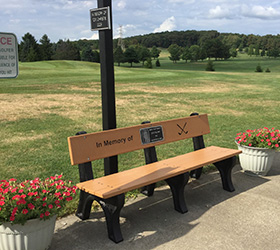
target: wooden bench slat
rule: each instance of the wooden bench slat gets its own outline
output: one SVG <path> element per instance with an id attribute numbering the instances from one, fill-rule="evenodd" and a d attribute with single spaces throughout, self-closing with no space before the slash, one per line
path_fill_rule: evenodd
<path id="1" fill-rule="evenodd" d="M 209 124 L 207 114 L 200 115 L 165 121 L 145 124 L 135 126 L 104 131 L 82 135 L 69 137 L 68 141 L 71 164 L 74 165 L 105 158 L 137 150 L 159 145 L 184 139 L 191 138 L 210 133 Z M 142 143 L 140 134 L 140 130 L 147 128 L 156 127 L 161 125 L 163 133 L 163 140 L 145 144 Z"/>
<path id="2" fill-rule="evenodd" d="M 142 187 L 162 180 L 167 179 L 203 166 L 223 160 L 240 154 L 243 151 L 218 147 L 214 146 L 213 146 L 164 160 L 125 171 L 91 180 L 77 184 L 78 188 L 89 193 L 105 199 L 124 193 L 128 191 Z"/>

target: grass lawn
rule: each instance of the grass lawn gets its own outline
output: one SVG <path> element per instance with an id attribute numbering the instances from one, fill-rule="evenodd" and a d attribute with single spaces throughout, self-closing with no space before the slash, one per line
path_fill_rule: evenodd
<path id="1" fill-rule="evenodd" d="M 157 121 L 188 116 L 193 112 L 208 113 L 210 122 L 211 134 L 205 136 L 205 145 L 214 145 L 235 148 L 234 140 L 236 133 L 246 130 L 265 126 L 270 127 L 280 127 L 279 97 L 280 75 L 280 61 L 273 59 L 241 55 L 236 58 L 225 61 L 214 61 L 215 72 L 208 72 L 204 70 L 207 62 L 187 63 L 180 61 L 174 64 L 168 59 L 168 54 L 164 50 L 160 59 L 161 67 L 150 69 L 141 68 L 139 64 L 132 68 L 125 65 L 121 67 L 115 67 L 117 115 L 117 127 L 136 125 L 146 120 Z M 101 131 L 102 127 L 102 120 L 100 78 L 100 71 L 99 64 L 85 62 L 65 61 L 48 61 L 44 62 L 19 63 L 19 77 L 15 79 L 0 79 L 0 141 L 0 180 L 14 177 L 22 180 L 64 173 L 65 178 L 78 182 L 78 166 L 71 166 L 68 153 L 67 138 L 82 130 L 89 132 Z M 190 141 L 178 142 L 158 147 L 158 158 L 162 159 L 191 150 L 192 146 Z M 119 170 L 130 168 L 144 164 L 143 152 L 139 151 L 119 156 Z M 102 161 L 94 162 L 94 176 L 103 176 L 103 168 Z M 253 72 L 259 63 L 263 69 L 270 68 L 271 73 L 259 73 Z"/>

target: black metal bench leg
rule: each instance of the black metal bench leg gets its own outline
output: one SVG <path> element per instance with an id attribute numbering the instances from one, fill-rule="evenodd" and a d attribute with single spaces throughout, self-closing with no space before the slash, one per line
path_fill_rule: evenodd
<path id="1" fill-rule="evenodd" d="M 181 213 L 186 213 L 188 210 L 185 202 L 184 193 L 184 188 L 187 183 L 188 183 L 189 177 L 189 173 L 186 173 L 179 175 L 165 180 L 170 187 L 171 191 L 172 191 L 174 206 L 175 210 Z"/>
<path id="2" fill-rule="evenodd" d="M 195 170 L 192 170 L 190 173 L 190 175 L 192 178 L 199 179 L 202 173 L 203 168 L 202 167 Z"/>
<path id="3" fill-rule="evenodd" d="M 232 183 L 231 172 L 236 163 L 236 159 L 235 155 L 234 157 L 226 159 L 222 161 L 213 164 L 217 167 L 218 171 L 219 170 L 222 181 L 223 189 L 230 192 L 236 191 Z"/>
<path id="4" fill-rule="evenodd" d="M 100 203 L 105 215 L 106 219 L 107 229 L 109 238 L 116 243 L 123 241 L 123 239 L 120 227 L 120 220 L 119 222 L 120 216 L 120 212 L 122 208 L 124 205 L 125 200 L 125 196 L 126 195 L 123 194 L 116 196 L 105 200 L 100 200 L 99 203 Z"/>
<path id="5" fill-rule="evenodd" d="M 84 220 L 88 219 L 90 215 L 91 209 L 92 204 L 95 199 L 95 197 L 88 193 L 81 190 L 80 193 L 80 197 L 77 212 L 76 211 L 76 216 L 83 220 Z"/>

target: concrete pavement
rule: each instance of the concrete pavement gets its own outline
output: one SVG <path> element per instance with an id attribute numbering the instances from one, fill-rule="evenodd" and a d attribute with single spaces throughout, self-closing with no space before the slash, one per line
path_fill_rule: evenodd
<path id="1" fill-rule="evenodd" d="M 169 249 L 220 249 L 273 250 L 280 249 L 280 157 L 278 152 L 271 170 L 266 177 L 254 177 L 244 174 L 237 164 L 233 170 L 233 183 L 236 190 L 232 193 L 222 190 L 220 177 L 218 172 L 203 174 L 200 179 L 190 182 L 185 189 L 185 195 L 189 213 L 181 214 L 173 210 L 173 203 L 171 193 L 167 186 L 156 189 L 153 197 L 147 197 L 140 195 L 135 199 L 127 202 L 121 213 L 121 228 L 124 239 L 122 243 L 116 244 L 108 239 L 105 220 L 102 211 L 94 212 L 89 220 L 83 221 L 72 215 L 57 221 L 56 228 L 50 250 L 59 250 L 116 249 L 142 249 L 158 249 L 162 250 Z"/>

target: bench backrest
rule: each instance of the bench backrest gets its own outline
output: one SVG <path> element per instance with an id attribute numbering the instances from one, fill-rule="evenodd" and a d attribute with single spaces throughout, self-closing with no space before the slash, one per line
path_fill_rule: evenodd
<path id="1" fill-rule="evenodd" d="M 209 124 L 207 114 L 199 115 L 165 121 L 144 124 L 136 126 L 115 129 L 81 135 L 69 137 L 68 141 L 71 163 L 73 165 L 79 164 L 116 155 L 150 147 L 195 137 L 210 133 Z"/>

